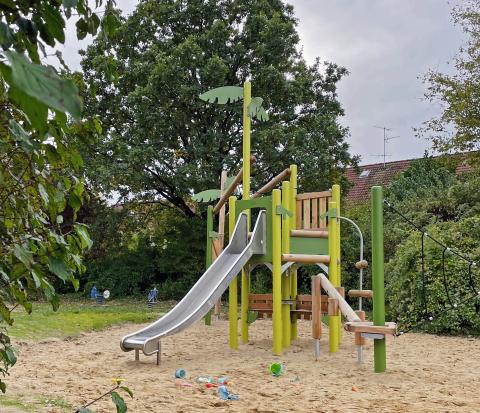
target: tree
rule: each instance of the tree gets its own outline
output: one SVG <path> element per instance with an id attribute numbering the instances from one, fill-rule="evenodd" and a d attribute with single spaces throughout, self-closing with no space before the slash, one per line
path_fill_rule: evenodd
<path id="1" fill-rule="evenodd" d="M 433 103 L 439 103 L 442 109 L 440 115 L 425 122 L 418 132 L 420 136 L 426 136 L 432 140 L 434 149 L 444 153 L 452 151 L 469 151 L 478 150 L 480 146 L 480 48 L 480 0 L 466 0 L 462 5 L 453 9 L 452 14 L 454 23 L 460 25 L 467 38 L 466 44 L 462 47 L 454 62 L 456 73 L 451 75 L 432 70 L 425 75 L 424 80 L 427 84 L 426 99 Z"/>
<path id="2" fill-rule="evenodd" d="M 60 302 L 52 284 L 56 280 L 72 283 L 78 289 L 77 273 L 83 271 L 82 253 L 92 245 L 86 226 L 74 222 L 85 195 L 84 183 L 81 174 L 83 162 L 73 138 L 86 138 L 100 132 L 98 121 L 82 118 L 82 104 L 76 84 L 66 72 L 61 78 L 53 67 L 41 64 L 40 53 L 45 58 L 47 45 L 53 48 L 65 40 L 65 19 L 70 17 L 73 11 L 78 15 L 77 36 L 82 39 L 87 33 L 95 34 L 100 26 L 103 40 L 113 33 L 117 16 L 112 0 L 96 2 L 106 7 L 103 21 L 92 11 L 85 0 L 39 1 L 2 0 L 0 4 L 0 135 L 0 325 L 0 375 L 5 376 L 16 360 L 5 325 L 13 324 L 12 310 L 20 305 L 29 313 L 33 310 L 30 298 L 32 292 L 39 292 L 46 297 L 55 310 Z M 5 393 L 6 383 L 0 379 L 0 390 Z M 64 65 L 61 54 L 56 52 L 57 59 Z M 71 222 L 64 222 L 66 216 L 72 217 Z"/>
<path id="3" fill-rule="evenodd" d="M 280 0 L 164 1 L 143 0 L 121 26 L 108 46 L 99 40 L 87 48 L 82 65 L 89 92 L 86 96 L 86 113 L 99 114 L 107 136 L 91 149 L 86 159 L 89 178 L 104 192 L 117 191 L 126 199 L 167 204 L 179 209 L 187 218 L 195 215 L 189 198 L 194 193 L 216 186 L 223 166 L 230 172 L 238 169 L 241 158 L 241 105 L 230 104 L 221 110 L 200 100 L 199 95 L 213 88 L 228 85 L 240 86 L 249 78 L 252 82 L 254 96 L 261 96 L 270 118 L 267 122 L 252 122 L 252 152 L 257 158 L 253 168 L 254 182 L 260 184 L 271 178 L 291 163 L 300 164 L 300 183 L 304 189 L 328 188 L 332 181 L 341 181 L 341 169 L 353 163 L 345 140 L 348 130 L 338 124 L 338 118 L 344 114 L 336 93 L 337 84 L 348 71 L 331 63 L 307 65 L 300 50 L 293 8 Z M 116 56 L 115 64 L 109 57 L 108 53 Z"/>

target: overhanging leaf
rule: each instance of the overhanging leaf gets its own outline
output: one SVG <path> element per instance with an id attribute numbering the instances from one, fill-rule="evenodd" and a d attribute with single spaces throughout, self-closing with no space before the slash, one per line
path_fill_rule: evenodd
<path id="1" fill-rule="evenodd" d="M 127 411 L 127 407 L 123 398 L 116 392 L 112 392 L 111 394 L 112 400 L 116 407 L 117 413 L 126 413 Z"/>
<path id="2" fill-rule="evenodd" d="M 197 202 L 209 202 L 214 200 L 220 198 L 220 190 L 218 189 L 209 189 L 211 190 L 206 190 L 196 194 L 191 199 Z"/>
<path id="3" fill-rule="evenodd" d="M 64 261 L 56 257 L 49 257 L 48 262 L 48 266 L 51 272 L 52 272 L 65 282 L 68 279 L 70 275 L 70 271 Z"/>
<path id="4" fill-rule="evenodd" d="M 224 104 L 229 103 L 233 103 L 243 99 L 243 87 L 233 86 L 226 86 L 212 89 L 204 93 L 199 96 L 202 100 L 212 103 Z"/>
<path id="5" fill-rule="evenodd" d="M 37 99 L 54 109 L 64 112 L 68 112 L 77 120 L 81 118 L 82 105 L 78 94 L 78 90 L 74 83 L 68 79 L 62 79 L 50 68 L 30 62 L 25 56 L 16 52 L 9 51 L 5 52 L 12 67 L 12 77 L 13 85 L 28 95 Z"/>

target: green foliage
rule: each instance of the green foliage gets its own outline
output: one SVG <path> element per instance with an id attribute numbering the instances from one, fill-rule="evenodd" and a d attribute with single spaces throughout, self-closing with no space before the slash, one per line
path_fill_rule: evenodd
<path id="1" fill-rule="evenodd" d="M 127 387 L 121 385 L 124 380 L 119 378 L 115 378 L 111 380 L 115 383 L 115 387 L 105 393 L 96 399 L 80 408 L 76 410 L 76 413 L 94 413 L 91 409 L 87 408 L 100 400 L 108 396 L 111 396 L 111 399 L 116 408 L 117 413 L 127 413 L 127 406 L 122 396 L 121 397 L 117 390 L 124 392 L 132 398 L 133 398 L 133 392 Z"/>
<path id="2" fill-rule="evenodd" d="M 242 83 L 248 78 L 252 81 L 254 95 L 263 97 L 263 105 L 269 109 L 270 119 L 264 122 L 252 122 L 252 150 L 257 158 L 254 169 L 253 187 L 261 185 L 293 162 L 300 165 L 300 185 L 304 190 L 328 188 L 333 181 L 341 179 L 341 170 L 352 162 L 345 139 L 348 131 L 339 125 L 338 119 L 344 112 L 337 98 L 336 85 L 348 71 L 333 64 L 307 64 L 299 51 L 299 39 L 292 7 L 280 1 L 246 1 L 196 2 L 146 0 L 139 2 L 136 10 L 126 20 L 108 46 L 99 40 L 87 49 L 82 65 L 89 90 L 85 94 L 86 111 L 90 114 L 102 114 L 101 121 L 108 133 L 97 145 L 88 147 L 87 168 L 90 181 L 104 193 L 114 190 L 127 198 L 151 202 L 166 201 L 190 217 L 194 215 L 190 202 L 191 194 L 216 187 L 223 167 L 232 172 L 237 170 L 242 154 L 242 104 L 232 104 L 222 107 L 205 104 L 198 96 L 223 103 L 242 98 Z M 109 50 L 114 50 L 117 57 L 115 79 L 106 74 Z M 224 95 L 210 89 L 225 85 L 235 85 Z M 264 113 L 253 110 L 258 116 L 266 118 Z"/>
<path id="3" fill-rule="evenodd" d="M 433 103 L 439 103 L 442 108 L 441 114 L 424 123 L 418 134 L 431 138 L 435 149 L 445 153 L 452 151 L 465 151 L 478 150 L 480 139 L 480 107 L 478 103 L 480 98 L 480 72 L 479 68 L 480 42 L 480 0 L 466 0 L 453 9 L 452 14 L 454 23 L 460 26 L 466 36 L 466 42 L 453 62 L 457 72 L 451 75 L 432 70 L 425 75 L 424 80 L 427 85 L 426 99 Z M 478 154 L 473 154 L 473 158 L 478 162 Z"/>
<path id="4" fill-rule="evenodd" d="M 90 35 L 97 32 L 99 18 L 92 11 L 85 0 L 71 1 L 37 1 L 5 0 L 0 2 L 0 105 L 0 237 L 0 322 L 12 325 L 12 309 L 20 305 L 28 313 L 32 312 L 31 296 L 38 292 L 46 297 L 54 309 L 58 308 L 59 301 L 52 284 L 57 280 L 71 283 L 76 290 L 79 285 L 74 275 L 85 270 L 80 256 L 92 245 L 86 228 L 75 222 L 76 215 L 85 197 L 83 180 L 79 175 L 83 162 L 72 137 L 87 140 L 96 134 L 88 132 L 89 119 L 77 124 L 69 124 L 67 114 L 78 123 L 83 113 L 77 85 L 71 77 L 60 77 L 54 68 L 40 64 L 40 52 L 46 58 L 45 45 L 54 48 L 65 40 L 65 18 L 70 18 L 73 8 L 82 22 L 87 22 Z M 2 331 L 0 343 L 0 374 L 5 375 L 14 362 L 7 333 Z M 111 18 L 114 13 L 112 0 L 100 1 L 96 5 L 106 4 L 104 31 L 110 33 L 117 20 Z M 60 51 L 54 53 L 64 67 Z M 0 391 L 5 392 L 5 383 L 0 380 Z M 72 217 L 67 224 L 64 217 Z"/>
<path id="5" fill-rule="evenodd" d="M 109 289 L 114 296 L 120 296 L 144 293 L 155 285 L 159 289 L 159 299 L 179 299 L 187 292 L 202 273 L 204 266 L 204 249 L 205 225 L 201 218 L 188 219 L 177 210 L 164 208 L 157 205 L 145 205 L 125 204 L 119 211 L 100 205 L 95 213 L 92 230 L 94 245 L 86 260 L 87 271 L 83 279 L 87 293 L 94 284 L 101 289 Z"/>
<path id="6" fill-rule="evenodd" d="M 442 262 L 443 248 L 427 238 L 425 242 L 425 283 L 421 270 L 421 234 L 385 205 L 385 229 L 384 236 L 386 269 L 385 274 L 388 318 L 399 321 L 401 329 L 412 327 L 427 316 L 434 315 L 434 320 L 421 325 L 419 329 L 430 332 L 443 333 L 479 334 L 479 316 L 476 312 L 480 302 L 472 299 L 461 305 L 463 300 L 472 297 L 468 274 L 468 263 L 447 251 L 445 257 L 445 281 Z M 395 178 L 385 194 L 389 202 L 420 228 L 452 249 L 473 260 L 480 259 L 480 222 L 478 216 L 480 201 L 477 191 L 471 189 L 480 183 L 478 174 L 454 175 L 455 164 L 442 159 L 425 158 L 414 162 L 405 172 Z M 358 239 L 353 231 L 342 223 L 342 278 L 347 288 L 358 288 L 358 271 L 352 265 L 358 258 Z M 344 208 L 343 214 L 356 221 L 364 232 L 367 260 L 371 258 L 370 204 Z M 370 268 L 364 272 L 365 279 L 364 288 L 369 288 L 371 280 Z M 480 284 L 479 272 L 474 267 L 472 274 L 476 283 Z M 457 304 L 457 308 L 452 309 L 452 304 Z M 445 283 L 448 288 L 448 296 L 445 288 Z"/>
<path id="7" fill-rule="evenodd" d="M 433 315 L 433 321 L 424 323 L 422 329 L 432 333 L 480 334 L 480 317 L 476 305 L 480 304 L 480 300 L 470 288 L 467 263 L 447 251 L 445 258 L 445 280 L 443 276 L 442 254 L 444 249 L 427 238 L 425 242 L 425 280 L 422 274 L 420 257 L 421 245 L 421 235 L 417 232 L 410 235 L 396 250 L 386 269 L 387 279 L 387 289 L 386 294 L 389 298 L 390 316 L 399 321 L 402 328 L 415 326 L 420 320 Z M 454 250 L 476 259 L 480 258 L 480 217 L 471 217 L 458 222 L 451 221 L 432 224 L 425 228 L 429 234 L 445 243 L 452 246 Z M 474 270 L 474 278 L 480 279 Z"/>

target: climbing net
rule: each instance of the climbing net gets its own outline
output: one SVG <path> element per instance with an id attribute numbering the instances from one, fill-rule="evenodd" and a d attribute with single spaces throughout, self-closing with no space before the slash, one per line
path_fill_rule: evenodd
<path id="1" fill-rule="evenodd" d="M 473 268 L 477 268 L 477 262 L 447 245 L 430 234 L 426 230 L 415 223 L 385 198 L 384 203 L 389 209 L 421 234 L 421 259 L 422 299 L 423 313 L 421 317 L 417 317 L 416 321 L 408 328 L 398 332 L 396 335 L 398 336 L 419 328 L 425 324 L 441 318 L 446 312 L 453 311 L 470 302 L 475 301 L 475 308 L 478 315 L 480 312 L 480 292 L 477 287 L 474 277 L 472 273 Z M 441 261 L 442 273 L 442 281 L 449 307 L 441 311 L 433 312 L 429 312 L 427 296 L 427 289 L 428 281 L 425 268 L 425 241 L 427 238 L 442 248 L 442 257 Z M 469 292 L 463 299 L 456 302 L 452 298 L 448 286 L 448 280 L 445 268 L 445 259 L 447 253 L 451 254 L 464 261 L 468 272 L 468 286 Z"/>

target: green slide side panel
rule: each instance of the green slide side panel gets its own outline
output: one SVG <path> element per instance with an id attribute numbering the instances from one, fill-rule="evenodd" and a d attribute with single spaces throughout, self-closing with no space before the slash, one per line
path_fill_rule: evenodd
<path id="1" fill-rule="evenodd" d="M 235 212 L 236 212 L 236 221 L 240 213 L 246 210 L 253 209 L 260 209 L 266 211 L 266 234 L 267 240 L 266 251 L 266 255 L 254 259 L 253 261 L 256 263 L 272 262 L 272 200 L 271 196 L 265 196 L 259 198 L 248 200 L 237 200 Z"/>
<path id="2" fill-rule="evenodd" d="M 324 255 L 328 255 L 328 239 L 318 238 L 292 237 L 290 239 L 290 253 L 295 254 L 303 254 Z"/>

